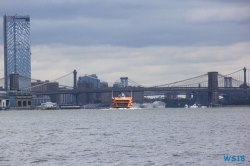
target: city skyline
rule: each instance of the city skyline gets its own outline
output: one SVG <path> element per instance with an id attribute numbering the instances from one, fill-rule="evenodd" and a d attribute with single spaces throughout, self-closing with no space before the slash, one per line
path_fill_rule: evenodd
<path id="1" fill-rule="evenodd" d="M 148 86 L 163 84 L 199 75 L 204 74 L 210 71 L 216 71 L 225 74 L 235 71 L 244 67 L 250 69 L 250 41 L 249 37 L 250 3 L 247 1 L 184 1 L 159 1 L 155 2 L 149 1 L 140 2 L 134 1 L 119 2 L 110 0 L 106 1 L 74 1 L 70 2 L 62 1 L 32 1 L 26 0 L 21 3 L 13 3 L 13 1 L 3 0 L 0 10 L 2 15 L 7 14 L 29 15 L 32 19 L 31 26 L 31 62 L 32 78 L 47 80 L 51 80 L 68 73 L 76 69 L 78 73 L 87 74 L 96 73 L 101 80 L 113 82 L 121 77 L 127 77 L 143 85 Z M 0 56 L 3 56 L 3 44 L 0 40 Z M 0 77 L 3 78 L 3 73 L 0 73 Z M 1 39 L 4 35 L 0 34 Z M 0 24 L 0 28 L 4 27 Z M 1 59 L 0 63 L 3 64 Z"/>

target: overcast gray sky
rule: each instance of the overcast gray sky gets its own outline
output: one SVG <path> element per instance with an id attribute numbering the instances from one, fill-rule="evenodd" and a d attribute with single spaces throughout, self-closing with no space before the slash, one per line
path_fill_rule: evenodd
<path id="1" fill-rule="evenodd" d="M 250 0 L 244 0 L 170 0 L 145 0 L 141 1 L 133 0 L 73 0 L 69 1 L 63 0 L 24 0 L 20 1 L 10 0 L 0 0 L 0 15 L 30 15 L 31 20 L 30 37 L 31 42 L 32 78 L 52 80 L 76 69 L 80 75 L 96 73 L 101 80 L 113 82 L 124 75 L 143 85 L 158 85 L 204 74 L 210 71 L 217 71 L 223 74 L 227 74 L 245 67 L 250 69 Z M 0 33 L 0 59 L 1 79 L 3 76 L 3 21 L 0 21 Z"/>

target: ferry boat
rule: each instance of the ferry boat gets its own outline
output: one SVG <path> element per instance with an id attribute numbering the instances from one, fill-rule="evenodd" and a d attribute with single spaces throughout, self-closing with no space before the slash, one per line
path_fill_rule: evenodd
<path id="1" fill-rule="evenodd" d="M 117 97 L 112 97 L 112 103 L 111 107 L 114 108 L 132 108 L 133 106 L 132 97 L 126 97 L 124 93 L 122 93 Z M 132 95 L 132 92 L 131 93 Z"/>

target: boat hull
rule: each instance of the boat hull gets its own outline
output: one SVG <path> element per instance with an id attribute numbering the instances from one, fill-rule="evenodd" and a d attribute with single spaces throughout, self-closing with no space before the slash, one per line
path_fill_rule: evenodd
<path id="1" fill-rule="evenodd" d="M 80 109 L 82 107 L 78 106 L 60 106 L 60 109 Z"/>

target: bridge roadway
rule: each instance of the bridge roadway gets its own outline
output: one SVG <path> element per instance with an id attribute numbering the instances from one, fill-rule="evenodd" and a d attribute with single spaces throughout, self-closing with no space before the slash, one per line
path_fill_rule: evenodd
<path id="1" fill-rule="evenodd" d="M 103 88 L 83 89 L 69 89 L 50 91 L 31 91 L 36 95 L 46 95 L 65 94 L 72 94 L 91 93 L 96 93 L 115 92 L 130 92 L 132 89 L 132 92 L 142 92 L 149 91 L 168 92 L 212 92 L 211 89 L 206 88 L 208 87 L 131 87 L 117 88 L 109 87 L 107 88 Z M 237 87 L 233 88 L 235 87 L 226 88 L 224 87 L 220 87 L 215 91 L 220 93 L 233 92 L 237 92 L 248 93 L 250 92 L 250 88 L 246 89 L 241 88 Z"/>

